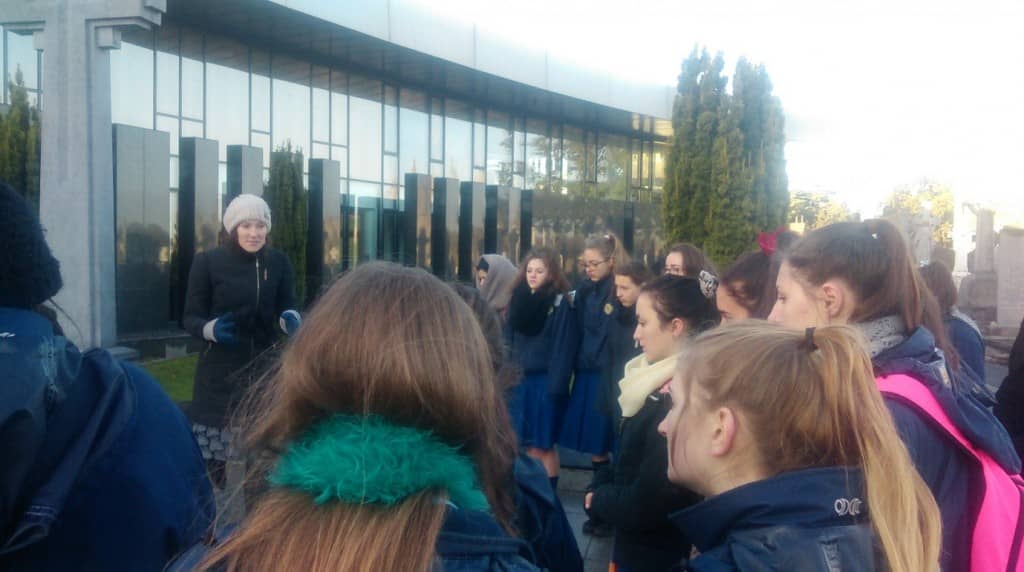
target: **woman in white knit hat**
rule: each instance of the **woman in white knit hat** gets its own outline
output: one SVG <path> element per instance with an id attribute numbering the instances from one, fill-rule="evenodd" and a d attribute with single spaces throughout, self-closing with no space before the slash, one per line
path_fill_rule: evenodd
<path id="1" fill-rule="evenodd" d="M 284 253 L 267 245 L 267 237 L 271 229 L 271 215 L 269 207 L 261 197 L 244 193 L 232 200 L 224 212 L 222 246 L 196 254 L 190 272 L 183 322 L 186 330 L 206 342 L 198 361 L 192 400 L 189 410 L 194 432 L 215 483 L 224 486 L 224 465 L 231 446 L 230 417 L 236 405 L 269 362 L 268 351 L 283 335 L 290 335 L 298 328 L 301 318 L 295 309 L 294 276 L 292 266 Z"/>

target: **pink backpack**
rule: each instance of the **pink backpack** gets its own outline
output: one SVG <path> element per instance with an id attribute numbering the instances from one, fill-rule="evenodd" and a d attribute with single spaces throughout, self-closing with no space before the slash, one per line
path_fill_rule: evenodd
<path id="1" fill-rule="evenodd" d="M 982 470 L 985 492 L 976 515 L 971 548 L 971 570 L 977 572 L 1024 572 L 1024 559 L 1020 558 L 1022 536 L 1024 538 L 1024 479 L 1019 475 L 1010 475 L 985 451 L 977 448 L 957 429 L 928 388 L 912 377 L 904 375 L 894 375 L 875 379 L 877 386 L 883 394 L 898 396 L 911 403 L 954 439 L 966 453 L 975 459 Z"/>

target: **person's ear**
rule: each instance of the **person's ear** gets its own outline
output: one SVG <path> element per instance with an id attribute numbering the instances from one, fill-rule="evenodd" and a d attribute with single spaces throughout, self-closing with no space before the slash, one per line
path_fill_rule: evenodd
<path id="1" fill-rule="evenodd" d="M 685 321 L 679 318 L 674 318 L 669 325 L 671 333 L 674 337 L 681 337 L 685 334 L 687 330 Z"/>
<path id="2" fill-rule="evenodd" d="M 731 409 L 727 407 L 721 407 L 714 414 L 710 451 L 712 456 L 719 457 L 727 456 L 734 449 L 738 428 L 738 423 L 735 412 Z"/>
<path id="3" fill-rule="evenodd" d="M 853 301 L 852 297 L 848 291 L 841 283 L 834 281 L 827 281 L 821 287 L 819 297 L 823 304 L 825 313 L 830 323 L 837 322 L 844 322 L 852 312 L 852 305 Z"/>

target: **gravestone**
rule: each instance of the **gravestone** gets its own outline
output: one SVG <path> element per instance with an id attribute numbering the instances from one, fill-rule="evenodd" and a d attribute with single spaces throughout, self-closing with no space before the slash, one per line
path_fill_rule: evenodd
<path id="1" fill-rule="evenodd" d="M 1024 253 L 1024 228 L 1004 227 L 999 234 L 999 246 L 997 256 L 997 308 L 996 312 L 997 322 L 1000 328 L 1016 328 L 1021 322 L 1024 317 Z"/>
<path id="2" fill-rule="evenodd" d="M 997 292 L 997 281 L 994 252 L 995 237 L 994 226 L 994 212 L 988 209 L 979 209 L 977 215 L 976 247 L 973 258 L 973 272 L 962 280 L 959 295 L 960 307 L 977 321 L 979 325 L 986 326 L 996 320 Z"/>

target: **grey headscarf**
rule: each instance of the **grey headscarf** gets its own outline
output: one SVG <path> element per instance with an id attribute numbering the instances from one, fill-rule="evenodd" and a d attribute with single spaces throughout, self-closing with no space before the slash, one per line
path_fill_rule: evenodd
<path id="1" fill-rule="evenodd" d="M 484 254 L 481 260 L 486 262 L 488 274 L 479 288 L 480 294 L 488 303 L 491 307 L 500 313 L 504 311 L 508 305 L 511 297 L 512 284 L 515 278 L 517 270 L 514 264 L 506 258 L 497 254 Z"/>

